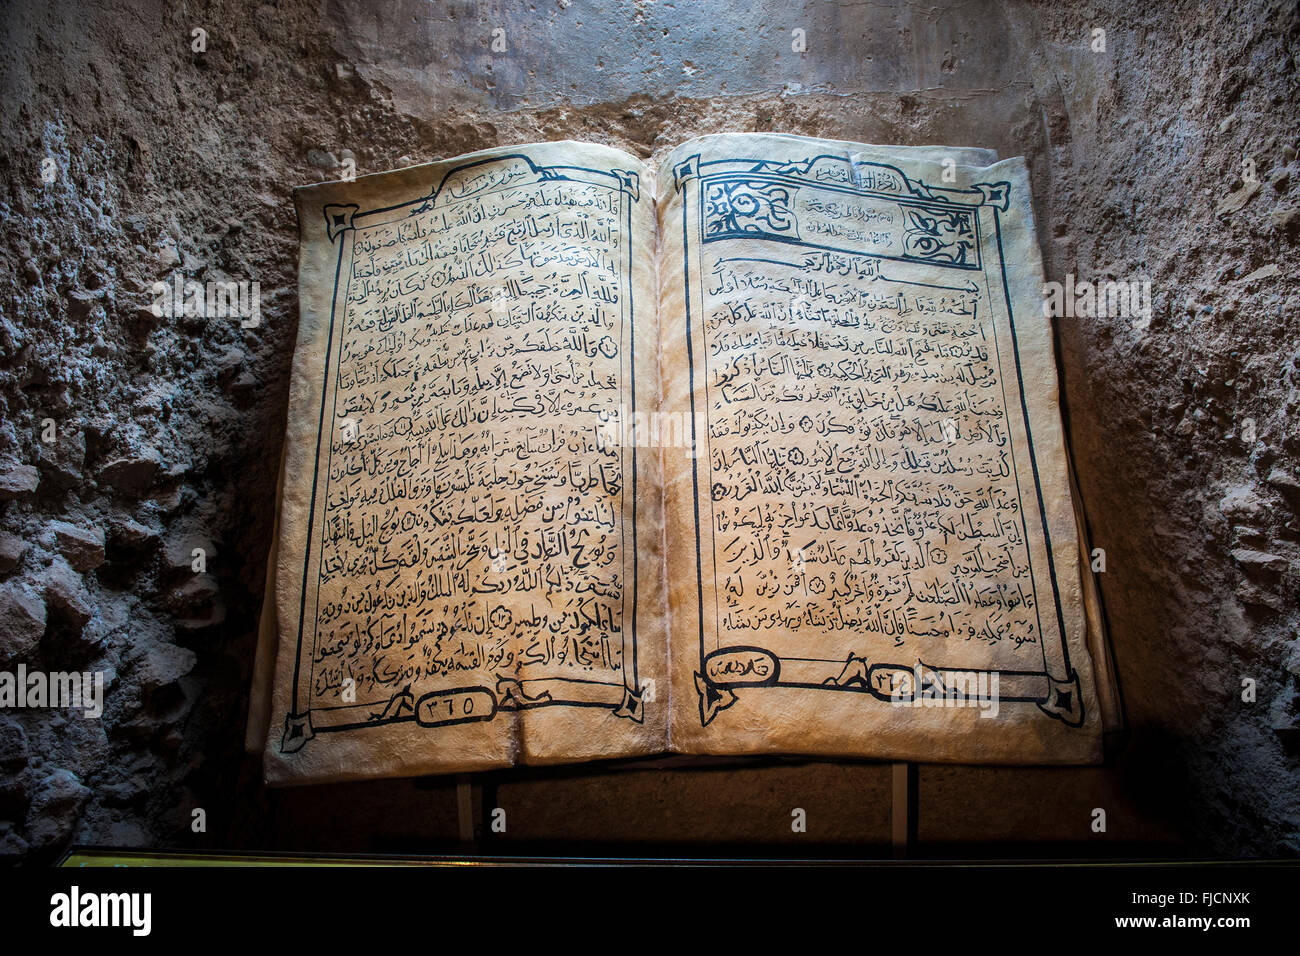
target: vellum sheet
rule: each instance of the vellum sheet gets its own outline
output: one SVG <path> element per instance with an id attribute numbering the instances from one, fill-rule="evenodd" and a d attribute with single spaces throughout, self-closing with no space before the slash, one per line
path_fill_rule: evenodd
<path id="1" fill-rule="evenodd" d="M 768 134 L 736 134 L 698 138 L 672 151 L 656 174 L 622 151 L 574 142 L 507 148 L 296 192 L 301 232 L 300 307 L 277 526 L 247 731 L 272 783 L 434 773 L 660 753 L 837 755 L 925 761 L 1080 764 L 1101 759 L 1101 732 L 1121 720 L 1095 584 L 1081 563 L 1083 517 L 1073 499 L 1026 167 L 982 149 L 881 147 Z"/>
<path id="2" fill-rule="evenodd" d="M 1088 646 L 1078 531 L 1069 482 L 1050 327 L 1042 307 L 1042 274 L 1025 163 L 955 148 L 888 148 L 761 134 L 708 136 L 675 149 L 659 169 L 662 412 L 687 424 L 686 449 L 663 447 L 672 684 L 671 747 L 684 753 L 801 753 L 925 761 L 1075 763 L 1100 760 L 1102 721 Z"/>
<path id="3" fill-rule="evenodd" d="M 300 325 L 292 375 L 274 577 L 274 624 L 262 636 L 275 650 L 271 700 L 254 699 L 249 734 L 265 729 L 265 774 L 271 783 L 439 773 L 660 752 L 666 738 L 667 689 L 658 457 L 618 441 L 620 418 L 652 407 L 658 396 L 654 188 L 651 173 L 627 153 L 591 144 L 554 143 L 495 150 L 295 192 L 300 226 Z"/>

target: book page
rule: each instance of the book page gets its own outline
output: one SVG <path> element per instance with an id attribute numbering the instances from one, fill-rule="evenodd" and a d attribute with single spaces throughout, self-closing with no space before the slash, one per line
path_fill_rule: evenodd
<path id="1" fill-rule="evenodd" d="M 1078 763 L 1100 759 L 1102 725 L 1085 621 L 1076 519 L 1069 486 L 1049 322 L 1042 308 L 1042 270 L 1024 161 L 996 162 L 984 151 L 949 148 L 891 148 L 758 134 L 702 137 L 673 150 L 659 171 L 663 415 L 683 422 L 684 448 L 663 451 L 669 565 L 674 749 L 690 753 L 793 753 L 957 762 Z"/>
<path id="2" fill-rule="evenodd" d="M 266 779 L 277 783 L 450 772 L 659 752 L 667 735 L 658 461 L 619 441 L 618 423 L 657 399 L 653 184 L 649 171 L 630 155 L 597 145 L 555 143 L 496 150 L 295 192 L 301 231 L 299 334 L 292 375 L 275 574 L 275 672 L 265 749 Z"/>

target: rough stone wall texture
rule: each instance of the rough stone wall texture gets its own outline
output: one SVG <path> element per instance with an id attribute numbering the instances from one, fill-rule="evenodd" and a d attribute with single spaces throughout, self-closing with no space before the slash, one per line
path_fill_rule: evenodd
<path id="1" fill-rule="evenodd" d="M 1122 318 L 1062 318 L 1056 323 L 1070 434 L 1094 544 L 1107 552 L 1102 584 L 1132 734 L 1112 766 L 1081 770 L 924 767 L 919 780 L 922 843 L 1019 852 L 1285 854 L 1300 852 L 1297 697 L 1300 552 L 1300 298 L 1296 279 L 1299 14 L 1296 3 L 1034 3 L 614 2 L 448 3 L 283 0 L 275 4 L 101 0 L 92 4 L 11 2 L 0 14 L 0 665 L 107 672 L 104 719 L 42 709 L 0 712 L 0 857 L 48 860 L 71 841 L 130 846 L 423 850 L 450 846 L 457 833 L 451 781 L 390 781 L 267 793 L 241 743 L 296 324 L 294 185 L 337 177 L 349 156 L 362 174 L 511 142 L 569 138 L 606 142 L 647 158 L 705 131 L 775 130 L 881 143 L 983 145 L 1029 159 L 1048 278 L 1151 278 L 1154 308 L 1149 325 Z M 888 841 L 888 767 L 820 762 L 735 766 L 614 772 L 595 767 L 501 776 L 496 799 L 509 809 L 514 845 L 791 844 L 790 806 L 809 808 L 809 843 L 854 848 Z M 152 316 L 150 285 L 174 277 L 261 282 L 262 323 Z M 1107 833 L 1091 832 L 1092 808 L 1108 809 Z M 807 52 L 790 49 L 793 29 L 805 30 Z M 193 548 L 205 549 L 206 572 L 192 571 Z M 207 30 L 207 50 L 192 50 L 193 29 Z M 1242 701 L 1243 678 L 1257 682 L 1256 701 Z M 1091 50 L 1094 29 L 1106 30 L 1106 51 Z M 206 811 L 207 832 L 191 828 L 195 808 Z M 489 50 L 498 27 L 508 50 Z"/>

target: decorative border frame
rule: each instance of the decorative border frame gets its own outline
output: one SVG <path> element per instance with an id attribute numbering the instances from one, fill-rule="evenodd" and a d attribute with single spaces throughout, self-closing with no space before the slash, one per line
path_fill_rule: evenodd
<path id="1" fill-rule="evenodd" d="M 449 169 L 429 194 L 407 202 L 363 211 L 358 204 L 329 203 L 321 206 L 329 242 L 338 244 L 306 537 L 310 545 L 304 558 L 290 710 L 285 715 L 280 752 L 295 753 L 317 734 L 358 730 L 405 722 L 434 727 L 493 720 L 500 713 L 554 706 L 607 708 L 615 715 L 641 724 L 645 716 L 638 674 L 637 632 L 638 571 L 637 526 L 637 451 L 632 448 L 631 550 L 627 549 L 626 460 L 621 460 L 624 482 L 619 509 L 622 524 L 624 577 L 621 684 L 561 677 L 527 678 L 501 674 L 493 688 L 477 684 L 441 689 L 415 696 L 410 684 L 387 699 L 332 707 L 313 707 L 310 702 L 310 663 L 304 686 L 304 651 L 314 653 L 320 558 L 324 543 L 314 539 L 319 501 L 328 499 L 330 460 L 325 463 L 326 479 L 321 488 L 321 454 L 331 393 L 336 394 L 338 368 L 330 365 L 345 330 L 349 276 L 343 276 L 344 262 L 351 262 L 356 232 L 429 212 L 442 201 L 445 205 L 480 197 L 528 182 L 574 181 L 618 191 L 627 250 L 624 299 L 619 336 L 621 348 L 626 334 L 628 379 L 633 412 L 637 408 L 634 303 L 632 293 L 634 254 L 633 205 L 640 200 L 639 175 L 634 171 L 538 164 L 525 154 L 504 154 L 461 164 Z M 308 617 L 312 619 L 312 648 L 304 647 Z M 313 563 L 316 593 L 310 595 Z"/>
<path id="2" fill-rule="evenodd" d="M 847 660 L 810 662 L 842 667 L 839 676 L 829 683 L 807 683 L 782 676 L 783 666 L 810 663 L 807 659 L 785 661 L 764 648 L 744 644 L 706 649 L 703 526 L 700 511 L 700 458 L 711 461 L 711 453 L 692 457 L 696 548 L 699 666 L 694 676 L 702 727 L 738 699 L 737 690 L 776 687 L 857 693 L 892 702 L 924 701 L 924 684 L 939 699 L 961 682 L 999 676 L 999 702 L 1034 703 L 1046 715 L 1074 728 L 1085 721 L 1078 674 L 1071 665 L 1050 534 L 1024 388 L 1020 352 L 1005 265 L 1000 216 L 1009 210 L 1011 183 L 1004 181 L 953 189 L 910 178 L 894 165 L 857 161 L 846 155 L 820 154 L 794 163 L 740 157 L 702 162 L 698 153 L 674 167 L 674 187 L 682 196 L 686 334 L 690 389 L 692 442 L 700 440 L 696 432 L 695 346 L 691 315 L 690 246 L 692 234 L 703 237 L 697 245 L 733 238 L 760 239 L 846 253 L 879 261 L 915 261 L 965 274 L 981 272 L 990 295 L 997 295 L 983 259 L 982 213 L 991 210 L 1028 450 L 1044 540 L 1058 628 L 1059 647 L 1047 648 L 1023 502 L 1024 492 L 1013 454 L 1012 461 L 1029 566 L 1044 665 L 1041 671 L 948 669 L 919 662 L 916 666 L 867 661 L 851 653 Z M 924 242 L 893 255 L 810 243 L 800 237 L 797 222 L 786 222 L 792 193 L 803 186 L 896 204 L 907 218 L 969 224 L 971 243 L 965 254 L 944 252 L 945 245 Z M 697 233 L 691 233 L 691 183 L 695 183 Z M 760 195 L 736 208 L 735 197 L 757 189 Z M 942 288 L 972 292 L 979 287 L 969 279 L 962 285 Z M 704 373 L 707 382 L 708 348 L 703 341 Z M 717 196 L 730 201 L 730 209 L 718 209 Z M 723 187 L 710 196 L 704 192 L 714 183 Z M 706 421 L 704 443 L 711 445 Z M 995 349 L 1001 373 L 1001 349 Z"/>

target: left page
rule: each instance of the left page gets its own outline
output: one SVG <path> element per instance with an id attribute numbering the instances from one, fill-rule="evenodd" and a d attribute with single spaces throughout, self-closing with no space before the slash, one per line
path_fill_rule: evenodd
<path id="1" fill-rule="evenodd" d="M 566 762 L 660 752 L 666 737 L 664 605 L 657 461 L 622 440 L 619 423 L 651 409 L 657 397 L 654 204 L 652 176 L 634 157 L 608 147 L 564 142 L 489 150 L 447 161 L 298 190 L 300 325 L 292 372 L 274 577 L 275 661 L 270 704 L 251 724 L 266 724 L 265 775 L 272 784 L 471 771 L 525 763 Z"/>

